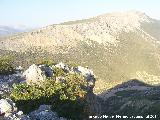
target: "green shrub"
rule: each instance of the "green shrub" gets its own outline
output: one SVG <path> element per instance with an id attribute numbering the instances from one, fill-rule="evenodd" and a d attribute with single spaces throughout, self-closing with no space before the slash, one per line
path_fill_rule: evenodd
<path id="1" fill-rule="evenodd" d="M 54 69 L 54 76 L 57 77 L 64 76 L 66 74 L 64 70 L 60 68 L 56 67 Z"/>
<path id="2" fill-rule="evenodd" d="M 51 66 L 56 64 L 53 60 L 49 59 L 44 60 L 46 59 L 38 59 L 36 62 L 36 64 L 41 65 L 41 64 L 45 64 L 47 66 Z"/>
<path id="3" fill-rule="evenodd" d="M 78 95 L 76 96 L 84 97 L 85 93 L 86 95 L 86 90 L 85 92 L 87 85 L 87 83 L 85 79 L 82 75 L 78 74 L 67 74 L 65 78 L 66 81 L 68 86 L 67 85 L 68 90 L 67 88 L 68 91 L 66 92 L 69 92 L 71 88 L 71 92 L 72 94 L 73 90 L 75 95 L 72 96 Z"/>
<path id="4" fill-rule="evenodd" d="M 9 57 L 1 57 L 0 60 L 0 74 L 10 74 L 14 73 L 13 60 Z"/>
<path id="5" fill-rule="evenodd" d="M 10 95 L 11 99 L 13 99 L 16 103 L 19 109 L 27 113 L 33 110 L 38 108 L 40 104 L 51 104 L 54 111 L 57 111 L 60 116 L 63 116 L 67 118 L 77 119 L 77 118 L 81 119 L 84 110 L 85 104 L 85 96 L 87 92 L 86 89 L 85 90 L 87 84 L 84 78 L 84 77 L 79 74 L 66 74 L 65 78 L 66 82 L 64 83 L 60 82 L 56 82 L 53 80 L 45 80 L 41 86 L 35 85 L 27 85 L 26 83 L 16 84 L 13 85 L 13 90 Z M 70 111 L 69 113 L 67 112 Z"/>

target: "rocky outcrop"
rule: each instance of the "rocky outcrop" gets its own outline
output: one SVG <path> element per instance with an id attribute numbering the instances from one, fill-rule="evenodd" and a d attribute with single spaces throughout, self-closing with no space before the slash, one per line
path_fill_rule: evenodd
<path id="1" fill-rule="evenodd" d="M 66 74 L 69 73 L 73 74 L 75 73 L 82 74 L 85 78 L 87 81 L 88 85 L 88 89 L 92 90 L 95 84 L 95 78 L 92 70 L 89 69 L 81 66 L 75 67 L 69 67 L 68 65 L 61 62 L 57 64 L 52 66 L 40 65 L 39 66 L 34 64 L 29 67 L 26 71 L 24 71 L 23 75 L 25 78 L 27 84 L 38 84 L 43 81 L 47 78 L 49 77 L 53 77 L 55 72 L 55 69 L 58 68 L 62 69 Z M 63 81 L 64 77 L 63 76 L 60 76 L 56 77 L 57 82 L 58 80 Z"/>
<path id="2" fill-rule="evenodd" d="M 94 113 L 99 114 L 101 107 L 96 96 L 93 93 L 93 89 L 95 82 L 95 78 L 92 70 L 89 69 L 81 66 L 73 67 L 68 65 L 61 62 L 55 65 L 49 66 L 44 64 L 38 65 L 32 64 L 34 65 L 29 66 L 29 67 L 24 73 L 21 67 L 18 67 L 17 70 L 16 74 L 14 74 L 14 76 L 18 76 L 21 78 L 16 82 L 18 83 L 23 82 L 23 81 L 30 85 L 36 84 L 40 85 L 40 83 L 49 78 L 55 77 L 57 79 L 52 79 L 54 80 L 62 82 L 66 83 L 64 82 L 66 81 L 65 74 L 66 75 L 71 74 L 80 74 L 86 79 L 87 83 L 87 87 L 83 88 L 88 91 L 87 92 L 86 98 L 88 105 L 90 113 Z M 35 119 L 42 120 L 66 120 L 63 118 L 58 117 L 57 113 L 51 110 L 51 106 L 49 105 L 42 105 L 36 110 L 31 112 L 27 115 L 24 115 L 22 111 L 18 111 L 14 103 L 10 100 L 6 99 L 2 99 L 0 105 L 1 114 L 2 114 L 5 120 L 21 120 L 19 119 L 26 120 L 37 120 Z M 0 85 L 2 86 L 0 89 L 4 90 L 3 91 L 8 90 L 8 92 L 9 94 L 12 88 L 7 83 L 6 85 L 4 84 L 6 82 L 2 82 L 3 84 Z M 64 71 L 65 75 L 64 76 L 55 76 L 56 67 Z M 13 83 L 17 81 L 13 79 L 12 80 Z M 5 92 L 1 93 L 4 94 L 4 93 Z M 10 76 L 12 75 L 7 75 Z"/>
<path id="3" fill-rule="evenodd" d="M 54 66 L 62 69 L 64 69 L 68 67 L 68 66 L 61 62 L 59 63 Z"/>
<path id="4" fill-rule="evenodd" d="M 40 84 L 40 82 L 44 81 L 46 77 L 42 70 L 36 65 L 34 64 L 30 66 L 23 74 L 24 78 L 25 77 L 27 85 L 28 84 Z"/>
<path id="5" fill-rule="evenodd" d="M 14 83 L 18 83 L 22 81 L 23 81 L 23 79 L 22 74 L 18 73 L 14 74 L 6 75 L 0 75 L 0 83 L 4 83 L 5 81 L 8 85 L 12 85 Z"/>
<path id="6" fill-rule="evenodd" d="M 86 79 L 88 84 L 89 89 L 92 91 L 93 91 L 93 87 L 95 86 L 95 78 L 92 70 L 91 70 L 87 68 L 81 67 L 83 66 L 79 66 L 73 69 L 74 71 L 74 72 L 82 74 Z"/>
<path id="7" fill-rule="evenodd" d="M 53 75 L 53 70 L 51 66 L 41 65 L 37 66 L 44 72 L 46 77 L 52 77 Z"/>
<path id="8" fill-rule="evenodd" d="M 0 102 L 0 119 L 7 120 L 65 120 L 67 119 L 58 116 L 56 112 L 54 112 L 51 110 L 51 106 L 49 105 L 42 105 L 36 110 L 31 112 L 27 115 L 24 115 L 22 111 L 18 111 L 16 105 L 15 107 L 15 103 L 12 100 L 8 99 L 1 99 Z"/>
<path id="9" fill-rule="evenodd" d="M 13 111 L 15 107 L 14 106 L 14 105 L 11 100 L 7 99 L 1 99 L 0 102 L 0 112 L 1 114 L 5 113 L 9 113 Z"/>
<path id="10" fill-rule="evenodd" d="M 0 118 L 4 120 L 29 120 L 26 115 L 24 115 L 22 111 L 18 111 L 16 106 L 14 102 L 12 100 L 8 99 L 1 99 L 0 102 Z"/>
<path id="11" fill-rule="evenodd" d="M 24 81 L 24 79 L 22 75 L 23 69 L 22 71 L 22 67 L 19 67 L 15 69 L 15 73 L 14 74 L 4 75 L 0 75 L 0 99 L 3 95 L 4 96 L 10 93 L 12 89 L 12 85 L 16 83 L 20 83 L 20 82 Z"/>
<path id="12" fill-rule="evenodd" d="M 32 111 L 34 112 L 29 113 L 30 118 L 37 120 L 67 120 L 65 118 L 59 117 L 58 116 L 56 112 L 51 111 L 51 106 L 49 105 L 41 105 L 38 110 Z"/>

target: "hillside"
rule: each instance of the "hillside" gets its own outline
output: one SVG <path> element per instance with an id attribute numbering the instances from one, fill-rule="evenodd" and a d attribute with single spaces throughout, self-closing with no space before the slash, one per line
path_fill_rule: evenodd
<path id="1" fill-rule="evenodd" d="M 53 58 L 56 62 L 74 62 L 79 64 L 83 66 L 87 66 L 90 68 L 92 68 L 98 79 L 96 84 L 95 91 L 98 92 L 106 88 L 110 88 L 119 83 L 121 83 L 129 79 L 136 78 L 146 82 L 150 84 L 159 84 L 160 80 L 160 59 L 159 55 L 160 47 L 160 37 L 159 35 L 160 21 L 150 18 L 143 13 L 136 11 L 129 11 L 125 12 L 119 12 L 109 13 L 97 16 L 89 19 L 74 21 L 66 22 L 61 24 L 55 25 L 51 25 L 34 31 L 11 36 L 6 38 L 1 38 L 0 43 L 1 55 L 14 55 L 16 60 L 14 64 L 19 64 L 25 66 L 40 59 L 49 59 Z"/>
<path id="2" fill-rule="evenodd" d="M 101 102 L 103 107 L 102 107 L 101 111 L 102 115 L 105 114 L 112 116 L 110 115 L 116 114 L 122 117 L 125 115 L 126 116 L 129 118 L 134 118 L 138 116 L 141 116 L 141 119 L 145 120 L 148 118 L 150 118 L 149 115 L 152 114 L 154 119 L 158 119 L 160 111 L 158 106 L 160 102 L 159 95 L 159 86 L 152 86 L 148 84 L 146 84 L 137 79 L 133 79 L 126 82 L 125 82 L 122 84 L 116 86 L 111 89 L 104 92 L 100 95 L 99 96 L 104 99 Z"/>

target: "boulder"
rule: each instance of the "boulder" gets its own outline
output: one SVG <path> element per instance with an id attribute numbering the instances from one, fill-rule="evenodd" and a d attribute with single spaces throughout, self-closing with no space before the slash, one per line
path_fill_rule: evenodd
<path id="1" fill-rule="evenodd" d="M 1 99 L 0 102 L 0 120 L 2 119 L 5 120 L 30 120 L 28 116 L 24 115 L 22 111 L 17 111 L 17 107 L 16 107 L 14 102 L 12 100 L 8 99 Z"/>
<path id="2" fill-rule="evenodd" d="M 59 118 L 56 112 L 51 111 L 51 105 L 41 105 L 38 110 L 32 111 L 34 112 L 29 113 L 30 118 L 34 120 L 65 120 L 67 119 L 61 118 Z"/>
<path id="3" fill-rule="evenodd" d="M 30 66 L 23 74 L 24 78 L 25 77 L 27 85 L 28 84 L 39 84 L 46 79 L 45 73 L 36 65 L 34 64 Z"/>
<path id="4" fill-rule="evenodd" d="M 15 71 L 18 75 L 18 73 L 22 73 L 23 71 L 23 67 L 19 66 L 17 67 L 16 67 Z"/>
<path id="5" fill-rule="evenodd" d="M 78 72 L 87 77 L 88 76 L 89 76 L 93 75 L 93 71 L 87 68 L 81 67 L 83 66 L 78 66 L 76 70 L 75 68 L 75 71 Z"/>
<path id="6" fill-rule="evenodd" d="M 51 111 L 51 105 L 42 105 L 39 107 L 40 108 L 36 110 L 31 112 L 27 115 L 24 115 L 22 111 L 17 111 L 17 109 L 15 105 L 16 104 L 11 101 L 13 100 L 7 99 L 1 99 L 0 102 L 0 119 L 2 118 L 4 120 L 65 120 L 67 119 L 58 116 L 56 112 Z"/>
<path id="7" fill-rule="evenodd" d="M 18 112 L 9 113 L 5 114 L 4 118 L 2 119 L 5 120 L 32 120 L 28 117 L 30 116 L 24 115 L 22 111 L 18 111 Z"/>
<path id="8" fill-rule="evenodd" d="M 11 88 L 7 82 L 0 82 L 0 95 L 3 96 L 11 92 Z"/>
<path id="9" fill-rule="evenodd" d="M 88 90 L 91 90 L 92 92 L 94 85 L 95 87 L 95 80 L 96 80 L 94 76 L 93 71 L 87 68 L 81 67 L 83 66 L 78 66 L 78 67 L 74 69 L 74 72 L 82 74 L 86 79 L 88 84 Z"/>
<path id="10" fill-rule="evenodd" d="M 38 67 L 45 73 L 46 77 L 52 77 L 53 76 L 53 72 L 52 67 L 44 65 L 39 65 Z"/>
<path id="11" fill-rule="evenodd" d="M 0 102 L 0 112 L 1 114 L 5 113 L 9 113 L 12 112 L 13 109 L 11 104 L 5 99 L 1 99 Z"/>
<path id="12" fill-rule="evenodd" d="M 9 84 L 10 85 L 12 85 L 14 83 L 18 83 L 23 80 L 22 75 L 23 74 L 14 74 L 10 75 L 0 75 L 0 82 L 5 82 Z"/>
<path id="13" fill-rule="evenodd" d="M 68 65 L 65 64 L 61 62 L 55 65 L 55 67 L 57 67 L 67 71 L 69 71 L 69 69 Z"/>
<path id="14" fill-rule="evenodd" d="M 53 71 L 51 67 L 46 67 L 45 69 L 45 73 L 47 77 L 52 77 L 53 75 Z"/>
<path id="15" fill-rule="evenodd" d="M 61 62 L 57 64 L 54 66 L 60 68 L 64 69 L 66 65 L 63 63 Z"/>

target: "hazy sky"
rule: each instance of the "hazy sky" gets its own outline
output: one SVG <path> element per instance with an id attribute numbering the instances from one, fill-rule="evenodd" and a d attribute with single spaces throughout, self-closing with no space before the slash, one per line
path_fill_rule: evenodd
<path id="1" fill-rule="evenodd" d="M 0 25 L 22 25 L 35 27 L 36 26 L 43 26 L 51 24 L 58 23 L 71 20 L 81 19 L 90 17 L 109 12 L 117 11 L 122 10 L 138 10 L 144 12 L 148 15 L 153 18 L 160 19 L 160 0 L 0 0 Z"/>

